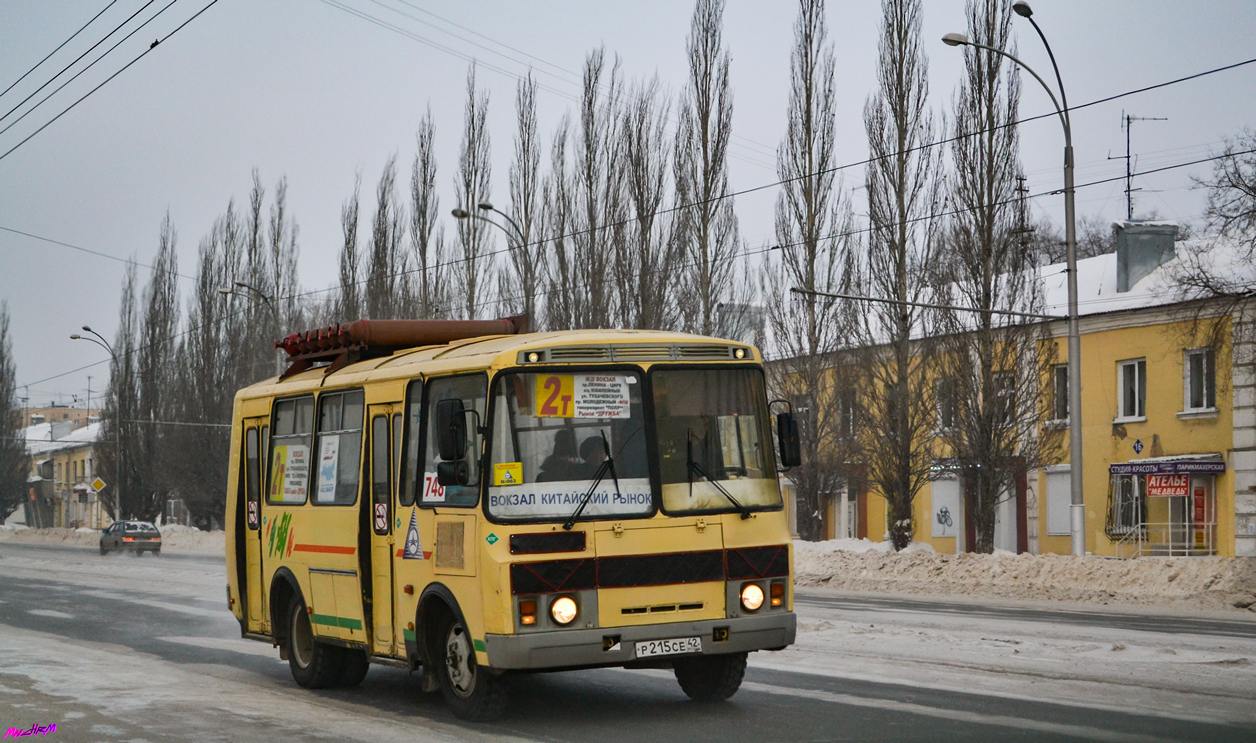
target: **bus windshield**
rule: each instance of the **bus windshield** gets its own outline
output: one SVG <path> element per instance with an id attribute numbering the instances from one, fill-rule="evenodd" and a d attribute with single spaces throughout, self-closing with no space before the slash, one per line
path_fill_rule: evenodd
<path id="1" fill-rule="evenodd" d="M 677 369 L 655 368 L 651 373 L 657 436 L 657 454 L 661 473 L 663 510 L 668 513 L 731 511 L 780 507 L 782 502 L 775 470 L 763 377 L 758 369 Z"/>
<path id="2" fill-rule="evenodd" d="M 613 466 L 595 486 L 580 519 L 644 516 L 654 513 L 647 463 L 645 424 L 639 375 L 634 372 L 617 370 L 592 373 L 509 373 L 496 380 L 488 511 L 497 520 L 565 520 L 575 512 L 593 484 L 609 449 Z"/>

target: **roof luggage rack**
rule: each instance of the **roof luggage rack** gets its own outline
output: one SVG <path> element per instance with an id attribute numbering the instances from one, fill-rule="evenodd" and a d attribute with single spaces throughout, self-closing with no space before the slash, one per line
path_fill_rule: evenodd
<path id="1" fill-rule="evenodd" d="M 288 353 L 290 365 L 280 377 L 280 381 L 325 362 L 330 362 L 325 373 L 331 373 L 358 361 L 392 355 L 396 351 L 423 346 L 447 344 L 454 341 L 494 335 L 512 335 L 527 332 L 527 315 L 491 320 L 361 320 L 294 333 L 274 344 Z"/>

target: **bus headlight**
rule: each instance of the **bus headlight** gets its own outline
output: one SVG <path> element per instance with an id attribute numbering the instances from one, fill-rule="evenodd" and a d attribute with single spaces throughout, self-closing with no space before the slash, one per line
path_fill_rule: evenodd
<path id="1" fill-rule="evenodd" d="M 550 608 L 552 617 L 557 624 L 562 625 L 566 625 L 572 622 L 578 613 L 575 601 L 569 597 L 560 597 L 553 602 Z M 762 595 L 760 591 L 760 600 L 762 599 Z"/>
<path id="2" fill-rule="evenodd" d="M 764 598 L 764 593 L 761 587 L 754 583 L 748 583 L 743 585 L 740 593 L 741 605 L 748 611 L 755 611 L 763 604 Z"/>

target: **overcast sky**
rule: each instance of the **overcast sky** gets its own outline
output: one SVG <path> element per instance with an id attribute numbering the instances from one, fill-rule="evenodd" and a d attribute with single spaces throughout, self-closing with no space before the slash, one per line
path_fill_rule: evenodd
<path id="1" fill-rule="evenodd" d="M 479 60 L 479 84 L 489 90 L 494 200 L 505 206 L 516 77 L 533 68 L 539 82 L 540 125 L 545 142 L 562 114 L 575 106 L 583 57 L 599 44 L 620 58 L 627 78 L 655 76 L 674 93 L 685 78 L 684 45 L 692 9 L 690 2 L 436 2 L 421 0 L 223 0 L 0 163 L 0 226 L 125 259 L 152 260 L 162 216 L 169 212 L 179 234 L 180 273 L 194 275 L 197 243 L 231 199 L 246 200 L 254 167 L 268 187 L 287 176 L 290 207 L 300 227 L 300 282 L 308 290 L 329 287 L 336 277 L 340 208 L 361 173 L 365 219 L 374 205 L 369 193 L 389 155 L 408 173 L 417 123 L 428 106 L 435 116 L 442 212 L 451 207 L 468 59 Z M 1256 3 L 1239 0 L 1034 0 L 1035 16 L 1054 48 L 1072 105 L 1256 57 Z M 107 358 L 102 349 L 68 337 L 86 323 L 113 339 L 124 263 L 0 230 L 0 298 L 9 304 L 19 384 L 29 384 L 32 403 L 83 401 L 90 373 L 94 397 L 107 383 L 107 364 L 63 374 Z M 1123 111 L 1169 121 L 1134 123 L 1133 149 L 1143 170 L 1207 157 L 1229 135 L 1256 122 L 1256 64 L 1078 111 L 1072 114 L 1080 184 L 1124 173 L 1124 150 Z M 729 0 L 724 22 L 735 100 L 732 187 L 740 190 L 775 181 L 774 152 L 784 133 L 794 3 Z M 841 162 L 855 162 L 867 155 L 861 110 L 874 85 L 879 2 L 852 0 L 828 3 L 829 32 L 836 45 Z M 108 0 L 0 2 L 0 91 L 14 81 L 107 5 Z M 209 0 L 178 0 L 156 20 L 0 137 L 3 153 L 201 9 Z M 924 22 L 933 108 L 947 111 L 961 72 L 963 54 L 936 41 L 947 31 L 964 31 L 964 0 L 926 0 Z M 1137 178 L 1137 208 L 1184 221 L 1198 218 L 1204 200 L 1191 179 L 1209 172 L 1206 165 Z M 147 2 L 118 0 L 95 23 L 0 99 L 2 115 Z M 1045 119 L 1022 126 L 1023 161 L 1033 194 L 1060 188 L 1062 135 L 1057 121 Z M 736 199 L 743 237 L 752 249 L 771 244 L 774 188 Z M 1078 213 L 1124 217 L 1123 182 L 1079 190 Z M 1051 64 L 1028 22 L 1014 19 L 1022 59 L 1048 76 Z M 1045 113 L 1051 104 L 1039 87 L 1025 79 L 1021 116 Z M 1062 196 L 1036 199 L 1036 213 L 1062 225 Z M 158 0 L 85 62 L 168 3 Z M 1 122 L 1 129 L 76 71 L 77 67 Z M 334 5 L 348 7 L 396 28 L 383 28 Z M 848 189 L 862 183 L 862 170 L 845 171 Z"/>

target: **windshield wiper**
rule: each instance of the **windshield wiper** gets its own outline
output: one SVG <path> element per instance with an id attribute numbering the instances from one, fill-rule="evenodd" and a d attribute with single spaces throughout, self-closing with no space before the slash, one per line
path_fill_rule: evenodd
<path id="1" fill-rule="evenodd" d="M 561 527 L 565 530 L 571 530 L 590 500 L 593 494 L 609 470 L 618 495 L 622 501 L 622 495 L 620 491 L 616 472 L 609 445 L 604 432 L 599 431 L 604 448 L 605 458 L 596 472 L 591 486 L 582 498 L 576 510 Z"/>
<path id="2" fill-rule="evenodd" d="M 692 456 L 692 442 L 691 431 L 687 428 L 687 475 L 689 486 L 689 494 L 692 499 L 694 475 L 704 478 L 732 503 L 739 512 L 742 520 L 752 518 L 750 510 L 733 497 L 719 482 L 710 477 L 701 466 Z"/>

